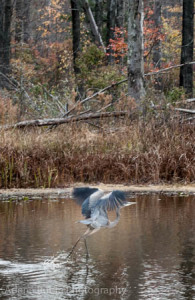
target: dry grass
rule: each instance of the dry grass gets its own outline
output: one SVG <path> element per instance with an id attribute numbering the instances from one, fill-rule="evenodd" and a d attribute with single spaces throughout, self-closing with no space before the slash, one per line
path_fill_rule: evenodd
<path id="1" fill-rule="evenodd" d="M 167 125 L 160 125 L 154 120 L 150 120 L 147 125 L 140 122 L 136 122 L 129 124 L 126 122 L 117 123 L 117 127 L 114 131 L 113 120 L 112 122 L 112 132 L 107 124 L 103 126 L 107 129 L 101 132 L 93 131 L 85 124 L 71 125 L 60 127 L 51 132 L 46 132 L 45 129 L 36 129 L 29 131 L 2 131 L 0 137 L 0 188 L 23 187 L 55 187 L 64 186 L 69 183 L 76 182 L 96 182 L 100 181 L 106 183 L 128 183 L 193 182 L 195 179 L 195 145 L 194 141 L 195 129 L 193 125 L 183 125 L 173 122 Z"/>

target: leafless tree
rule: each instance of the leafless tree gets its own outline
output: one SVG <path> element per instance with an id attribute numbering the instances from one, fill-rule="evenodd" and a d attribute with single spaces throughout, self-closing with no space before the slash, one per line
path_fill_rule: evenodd
<path id="1" fill-rule="evenodd" d="M 144 78 L 143 55 L 143 0 L 128 0 L 128 90 L 129 96 L 133 97 L 140 105 L 140 100 L 144 97 L 145 93 L 144 84 Z"/>

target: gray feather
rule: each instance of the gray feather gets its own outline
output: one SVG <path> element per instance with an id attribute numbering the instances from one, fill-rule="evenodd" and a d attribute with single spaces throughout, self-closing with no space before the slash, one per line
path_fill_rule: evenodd
<path id="1" fill-rule="evenodd" d="M 73 198 L 76 200 L 77 204 L 82 205 L 85 200 L 92 194 L 97 191 L 99 190 L 97 188 L 81 187 L 79 188 L 74 188 L 72 194 Z"/>
<path id="2" fill-rule="evenodd" d="M 126 198 L 124 192 L 116 190 L 104 196 L 100 199 L 100 200 L 96 205 L 97 207 L 101 207 L 105 209 L 106 210 L 114 210 L 119 209 L 125 205 L 127 203 Z"/>

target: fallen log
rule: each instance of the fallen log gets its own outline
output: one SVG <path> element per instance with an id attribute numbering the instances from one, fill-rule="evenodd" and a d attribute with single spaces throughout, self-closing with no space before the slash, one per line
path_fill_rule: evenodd
<path id="1" fill-rule="evenodd" d="M 195 98 L 190 98 L 192 99 L 187 99 L 186 102 L 190 103 L 195 102 Z"/>
<path id="2" fill-rule="evenodd" d="M 87 120 L 104 118 L 113 117 L 117 117 L 126 116 L 128 115 L 127 111 L 117 111 L 113 112 L 106 112 L 92 113 L 85 115 L 73 116 L 65 118 L 59 118 L 45 119 L 29 120 L 16 123 L 17 124 L 1 126 L 0 129 L 7 130 L 16 128 L 17 129 L 36 127 L 46 126 L 57 125 L 74 122 L 83 121 Z"/>
<path id="3" fill-rule="evenodd" d="M 195 110 L 186 109 L 182 108 L 175 108 L 176 111 L 182 112 L 186 113 L 195 114 Z"/>

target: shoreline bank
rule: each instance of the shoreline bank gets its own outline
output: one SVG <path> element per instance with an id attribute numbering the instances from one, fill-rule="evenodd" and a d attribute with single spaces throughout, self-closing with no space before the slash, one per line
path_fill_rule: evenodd
<path id="1" fill-rule="evenodd" d="M 8 198 L 23 198 L 27 197 L 32 198 L 46 197 L 51 198 L 57 198 L 70 197 L 71 193 L 73 187 L 84 186 L 96 187 L 108 192 L 114 190 L 123 190 L 124 192 L 138 194 L 158 193 L 181 194 L 190 194 L 195 195 L 195 184 L 182 185 L 178 184 L 172 185 L 129 185 L 117 184 L 119 185 L 113 184 L 101 184 L 103 183 L 95 184 L 91 184 L 89 185 L 81 183 L 73 184 L 67 187 L 61 188 L 30 188 L 14 189 L 16 188 L 10 189 L 0 189 L 0 200 Z"/>

